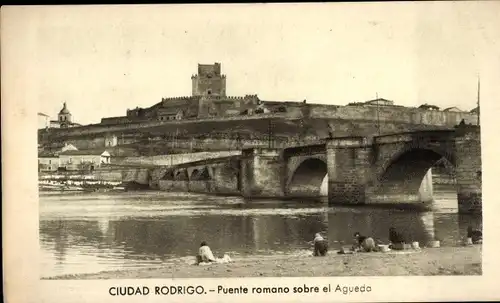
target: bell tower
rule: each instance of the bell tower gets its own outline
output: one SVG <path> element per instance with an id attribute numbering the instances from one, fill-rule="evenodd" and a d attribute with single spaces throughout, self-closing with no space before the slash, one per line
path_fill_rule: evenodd
<path id="1" fill-rule="evenodd" d="M 58 115 L 58 121 L 59 123 L 61 128 L 63 128 L 67 127 L 72 124 L 71 118 L 72 120 L 72 116 L 70 112 L 67 108 L 66 102 L 63 103 L 63 107 L 60 111 Z"/>

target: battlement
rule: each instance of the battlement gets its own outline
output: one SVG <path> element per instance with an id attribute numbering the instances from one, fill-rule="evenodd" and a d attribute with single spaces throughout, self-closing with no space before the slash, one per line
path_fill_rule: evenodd
<path id="1" fill-rule="evenodd" d="M 233 100 L 242 100 L 245 98 L 241 96 L 227 96 L 226 99 Z"/>
<path id="2" fill-rule="evenodd" d="M 240 101 L 250 99 L 258 99 L 257 93 L 253 95 L 237 96 L 226 96 L 212 95 L 208 95 L 202 97 L 206 100 L 229 100 Z"/>
<path id="3" fill-rule="evenodd" d="M 215 64 L 198 64 L 198 75 L 203 76 L 220 76 L 221 74 L 221 64 L 217 62 L 213 63 Z"/>
<path id="4" fill-rule="evenodd" d="M 186 100 L 195 99 L 195 96 L 178 96 L 176 97 L 163 97 L 161 101 L 164 102 L 166 102 L 172 100 Z"/>

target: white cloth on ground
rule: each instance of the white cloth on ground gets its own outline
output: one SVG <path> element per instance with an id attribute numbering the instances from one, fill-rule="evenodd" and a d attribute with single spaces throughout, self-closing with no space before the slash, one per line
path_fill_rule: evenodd
<path id="1" fill-rule="evenodd" d="M 202 262 L 198 264 L 201 265 L 208 265 L 216 263 L 217 264 L 221 264 L 228 263 L 232 262 L 232 259 L 228 256 L 230 255 L 224 254 L 223 258 L 215 258 L 215 261 L 213 262 Z"/>

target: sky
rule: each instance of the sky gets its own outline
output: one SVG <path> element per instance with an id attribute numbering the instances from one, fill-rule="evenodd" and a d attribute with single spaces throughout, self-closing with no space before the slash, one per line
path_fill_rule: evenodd
<path id="1" fill-rule="evenodd" d="M 191 94 L 191 76 L 197 72 L 197 64 L 222 63 L 222 71 L 227 77 L 227 95 L 257 94 L 261 100 L 291 100 L 340 105 L 373 99 L 377 96 L 392 100 L 398 105 L 415 106 L 427 103 L 443 107 L 456 106 L 465 111 L 476 107 L 478 75 L 481 80 L 481 102 L 498 102 L 500 77 L 500 1 L 485 2 L 458 2 L 374 3 L 201 5 L 93 6 L 53 6 L 26 8 L 18 19 L 24 22 L 16 38 L 24 49 L 17 54 L 18 65 L 24 67 L 30 95 L 40 111 L 55 119 L 65 101 L 76 123 L 99 123 L 102 117 L 123 116 L 129 108 L 152 106 L 164 97 L 187 96 Z"/>

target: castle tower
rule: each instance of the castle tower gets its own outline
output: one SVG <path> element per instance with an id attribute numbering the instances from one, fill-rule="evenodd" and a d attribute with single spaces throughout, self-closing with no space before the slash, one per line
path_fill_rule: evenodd
<path id="1" fill-rule="evenodd" d="M 71 123 L 72 116 L 68 109 L 67 110 L 66 102 L 63 103 L 63 107 L 61 110 L 58 115 L 58 121 L 60 125 L 61 128 L 68 127 L 72 122 Z"/>
<path id="2" fill-rule="evenodd" d="M 226 76 L 221 73 L 221 63 L 214 63 L 213 65 L 209 64 L 198 64 L 198 74 L 192 76 L 192 96 L 226 96 Z"/>

